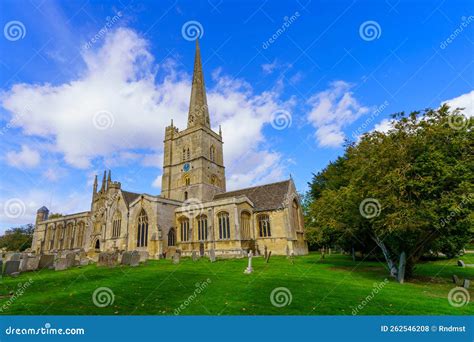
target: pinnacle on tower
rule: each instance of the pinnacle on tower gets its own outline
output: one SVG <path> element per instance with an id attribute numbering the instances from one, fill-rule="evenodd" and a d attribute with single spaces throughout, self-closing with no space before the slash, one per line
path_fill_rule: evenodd
<path id="1" fill-rule="evenodd" d="M 95 194 L 97 192 L 98 182 L 97 175 L 95 175 L 93 187 L 93 193 Z"/>
<path id="2" fill-rule="evenodd" d="M 100 192 L 105 192 L 106 180 L 106 172 L 104 169 L 104 172 L 102 182 L 101 188 Z"/>
<path id="3" fill-rule="evenodd" d="M 107 189 L 109 189 L 111 182 L 111 170 L 109 170 L 107 180 Z"/>
<path id="4" fill-rule="evenodd" d="M 196 49 L 194 67 L 192 84 L 190 104 L 188 116 L 188 128 L 193 126 L 200 125 L 210 128 L 210 120 L 207 102 L 204 79 L 201 60 L 199 43 L 197 38 L 196 43 Z"/>

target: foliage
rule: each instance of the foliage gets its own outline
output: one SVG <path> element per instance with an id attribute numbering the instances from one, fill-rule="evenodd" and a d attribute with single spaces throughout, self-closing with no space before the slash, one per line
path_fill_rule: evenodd
<path id="1" fill-rule="evenodd" d="M 3 236 L 0 236 L 0 248 L 4 248 L 9 251 L 23 251 L 31 246 L 33 235 L 34 227 L 32 224 L 28 224 L 20 227 L 14 227 L 7 230 Z"/>
<path id="2" fill-rule="evenodd" d="M 63 214 L 59 213 L 51 213 L 48 217 L 48 219 L 52 219 L 59 218 L 63 216 Z"/>
<path id="3" fill-rule="evenodd" d="M 405 252 L 407 256 L 406 275 L 411 277 L 415 265 L 423 254 L 440 252 L 452 256 L 458 254 L 464 246 L 472 240 L 474 235 L 473 195 L 474 191 L 474 165 L 473 152 L 474 142 L 471 121 L 461 125 L 453 125 L 464 118 L 458 110 L 451 111 L 446 105 L 436 110 L 429 109 L 422 112 L 414 112 L 407 116 L 403 113 L 395 114 L 393 128 L 388 133 L 374 132 L 365 134 L 358 144 L 347 144 L 344 155 L 312 178 L 310 186 L 311 202 L 306 219 L 325 237 L 318 240 L 333 242 L 347 249 L 353 247 L 362 252 L 384 251 L 390 270 L 392 264 L 396 264 L 401 253 Z M 361 207 L 365 200 L 373 202 L 374 215 L 362 215 L 367 207 Z"/>

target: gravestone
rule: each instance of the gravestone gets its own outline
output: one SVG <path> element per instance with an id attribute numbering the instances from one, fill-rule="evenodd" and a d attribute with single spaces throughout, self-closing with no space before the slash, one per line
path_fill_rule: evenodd
<path id="1" fill-rule="evenodd" d="M 21 259 L 21 253 L 13 253 L 10 258 L 10 261 L 20 261 Z"/>
<path id="2" fill-rule="evenodd" d="M 149 257 L 149 253 L 146 251 L 138 251 L 140 258 L 140 262 L 145 262 L 147 261 Z"/>
<path id="3" fill-rule="evenodd" d="M 268 263 L 270 259 L 272 252 L 270 251 L 267 256 L 266 259 L 266 263 Z"/>
<path id="4" fill-rule="evenodd" d="M 251 274 L 253 272 L 252 261 L 253 254 L 251 250 L 248 254 L 248 265 L 246 269 L 244 271 L 245 274 Z"/>
<path id="5" fill-rule="evenodd" d="M 31 256 L 26 259 L 26 264 L 23 270 L 19 270 L 22 272 L 27 271 L 34 271 L 38 269 L 40 258 L 40 256 Z"/>
<path id="6" fill-rule="evenodd" d="M 67 268 L 73 267 L 75 264 L 75 253 L 70 253 L 65 256 L 65 257 L 67 264 Z"/>
<path id="7" fill-rule="evenodd" d="M 68 268 L 68 260 L 65 258 L 58 258 L 55 263 L 55 270 L 58 271 L 67 270 Z"/>
<path id="8" fill-rule="evenodd" d="M 196 251 L 192 251 L 192 259 L 193 261 L 197 261 L 198 260 L 198 256 Z"/>
<path id="9" fill-rule="evenodd" d="M 209 257 L 211 262 L 215 262 L 216 260 L 215 250 L 214 249 L 210 249 L 209 253 Z"/>
<path id="10" fill-rule="evenodd" d="M 172 248 L 169 248 L 166 254 L 166 258 L 168 259 L 172 259 L 175 253 L 176 253 L 176 249 Z"/>
<path id="11" fill-rule="evenodd" d="M 452 278 L 454 284 L 457 285 L 459 282 L 459 278 L 455 275 L 453 275 Z"/>
<path id="12" fill-rule="evenodd" d="M 465 267 L 465 264 L 462 260 L 458 260 L 457 265 L 461 267 Z"/>
<path id="13" fill-rule="evenodd" d="M 200 241 L 199 252 L 200 257 L 203 257 L 205 253 L 204 244 L 205 243 L 201 242 Z"/>
<path id="14" fill-rule="evenodd" d="M 173 264 L 179 264 L 180 260 L 180 253 L 176 253 L 173 257 Z"/>
<path id="15" fill-rule="evenodd" d="M 43 269 L 48 268 L 46 269 L 53 268 L 54 268 L 54 262 L 55 256 L 51 254 L 44 254 L 40 256 L 39 265 L 39 269 Z"/>
<path id="16" fill-rule="evenodd" d="M 138 252 L 137 251 L 133 251 L 131 254 L 130 262 L 130 266 L 135 267 L 135 266 L 139 266 L 140 258 L 140 256 Z"/>
<path id="17" fill-rule="evenodd" d="M 404 283 L 405 272 L 406 260 L 406 253 L 404 252 L 402 252 L 400 256 L 399 263 L 399 267 L 397 277 L 398 282 L 400 283 Z"/>
<path id="18" fill-rule="evenodd" d="M 286 255 L 288 259 L 290 256 L 290 250 L 288 246 L 286 246 Z"/>
<path id="19" fill-rule="evenodd" d="M 122 256 L 121 263 L 123 265 L 130 265 L 131 262 L 132 252 L 124 252 Z"/>
<path id="20" fill-rule="evenodd" d="M 470 285 L 470 280 L 468 279 L 464 279 L 463 284 L 463 288 L 468 289 Z"/>
<path id="21" fill-rule="evenodd" d="M 12 275 L 12 273 L 20 272 L 19 271 L 20 261 L 12 260 L 10 260 L 5 263 L 4 275 Z"/>

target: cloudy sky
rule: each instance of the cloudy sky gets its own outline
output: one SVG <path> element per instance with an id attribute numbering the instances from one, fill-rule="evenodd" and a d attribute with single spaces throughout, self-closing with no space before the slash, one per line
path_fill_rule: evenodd
<path id="1" fill-rule="evenodd" d="M 341 154 L 345 140 L 355 141 L 362 132 L 388 129 L 390 114 L 438 106 L 446 101 L 457 107 L 466 107 L 466 115 L 473 115 L 473 96 L 474 10 L 469 1 L 443 2 L 417 2 L 351 1 L 323 2 L 304 0 L 291 2 L 243 1 L 202 1 L 198 6 L 196 1 L 108 1 L 101 4 L 85 1 L 8 1 L 0 4 L 0 22 L 3 34 L 0 38 L 0 129 L 1 136 L 0 232 L 10 226 L 33 222 L 35 211 L 44 204 L 53 212 L 70 213 L 89 209 L 94 175 L 111 168 L 114 180 L 122 181 L 122 188 L 137 192 L 160 194 L 164 127 L 173 119 L 176 126 L 185 129 L 196 36 L 200 40 L 212 127 L 222 126 L 228 190 L 294 177 L 298 190 L 305 191 L 312 175 Z"/>

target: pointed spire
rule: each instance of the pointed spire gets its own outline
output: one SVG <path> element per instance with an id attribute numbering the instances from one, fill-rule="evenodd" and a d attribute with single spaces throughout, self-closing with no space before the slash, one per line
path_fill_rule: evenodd
<path id="1" fill-rule="evenodd" d="M 111 182 L 111 170 L 109 170 L 107 180 L 107 188 L 108 188 Z"/>
<path id="2" fill-rule="evenodd" d="M 200 125 L 210 128 L 210 121 L 208 108 L 205 88 L 204 77 L 203 75 L 201 59 L 199 43 L 198 39 L 196 39 L 196 49 L 191 94 L 190 104 L 188 116 L 188 127 Z"/>
<path id="3" fill-rule="evenodd" d="M 98 185 L 98 180 L 97 175 L 95 175 L 93 189 L 93 193 L 96 194 Z"/>
<path id="4" fill-rule="evenodd" d="M 104 192 L 105 191 L 106 181 L 106 172 L 104 169 L 104 172 L 102 182 L 101 188 L 100 192 Z"/>

